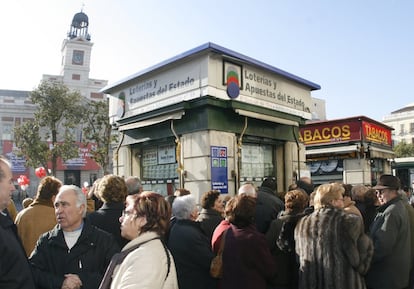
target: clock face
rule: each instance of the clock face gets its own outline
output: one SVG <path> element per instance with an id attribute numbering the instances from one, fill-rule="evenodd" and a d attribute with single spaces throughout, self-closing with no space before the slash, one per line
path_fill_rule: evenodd
<path id="1" fill-rule="evenodd" d="M 73 51 L 72 64 L 80 65 L 83 65 L 84 53 L 84 51 L 76 50 Z"/>

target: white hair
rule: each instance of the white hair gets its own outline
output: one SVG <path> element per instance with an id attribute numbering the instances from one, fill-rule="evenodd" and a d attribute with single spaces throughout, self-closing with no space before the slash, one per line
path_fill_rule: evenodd
<path id="1" fill-rule="evenodd" d="M 175 198 L 172 205 L 172 214 L 179 220 L 183 219 L 187 219 L 187 220 L 191 219 L 192 214 L 197 208 L 196 202 L 195 198 L 191 195 L 186 195 L 184 196 L 180 196 Z"/>
<path id="2" fill-rule="evenodd" d="M 84 205 L 83 217 L 87 216 L 86 215 L 87 202 L 85 194 L 82 191 L 78 186 L 74 185 L 64 185 L 59 189 L 59 193 L 62 193 L 70 190 L 75 192 L 76 196 L 76 207 L 79 208 L 82 206 L 80 205 Z"/>
<path id="3" fill-rule="evenodd" d="M 238 193 L 240 195 L 245 195 L 253 197 L 257 197 L 257 194 L 256 189 L 254 185 L 250 183 L 246 183 L 239 188 Z"/>

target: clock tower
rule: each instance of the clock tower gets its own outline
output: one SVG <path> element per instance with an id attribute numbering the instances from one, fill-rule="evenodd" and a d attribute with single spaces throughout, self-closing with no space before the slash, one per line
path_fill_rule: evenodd
<path id="1" fill-rule="evenodd" d="M 66 86 L 71 92 L 79 92 L 82 97 L 82 104 L 87 105 L 93 101 L 107 101 L 106 96 L 100 91 L 108 84 L 107 80 L 101 79 L 89 78 L 91 63 L 90 63 L 92 47 L 91 37 L 88 31 L 89 25 L 89 20 L 87 15 L 81 11 L 73 16 L 69 31 L 63 41 L 61 48 L 61 56 L 60 75 L 43 74 L 42 81 L 60 83 Z M 83 145 L 83 137 L 82 122 L 77 127 L 71 130 L 75 137 L 76 145 L 79 145 L 79 157 L 62 163 L 58 165 L 57 176 L 66 183 L 72 183 L 81 186 L 86 181 L 91 184 L 96 178 L 100 177 L 103 173 L 98 164 L 89 157 L 90 152 L 96 144 L 91 143 L 87 146 Z"/>
<path id="2" fill-rule="evenodd" d="M 63 42 L 61 50 L 62 54 L 61 71 L 61 75 L 63 78 L 63 82 L 73 87 L 87 85 L 89 79 L 91 51 L 93 44 L 90 40 L 91 40 L 90 34 L 88 32 L 89 21 L 87 15 L 81 11 L 81 12 L 75 14 L 72 21 L 67 37 Z"/>

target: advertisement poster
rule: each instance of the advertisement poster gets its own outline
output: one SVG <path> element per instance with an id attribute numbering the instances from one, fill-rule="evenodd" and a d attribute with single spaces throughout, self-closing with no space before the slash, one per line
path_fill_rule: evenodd
<path id="1" fill-rule="evenodd" d="M 174 163 L 176 162 L 175 149 L 175 145 L 162 145 L 158 146 L 158 164 L 167 164 Z"/>
<path id="2" fill-rule="evenodd" d="M 26 162 L 25 158 L 17 155 L 14 151 L 16 149 L 13 145 L 13 143 L 14 142 L 5 140 L 4 142 L 3 140 L 2 151 L 2 155 L 4 155 L 10 162 L 12 167 L 11 168 L 13 175 L 13 179 L 17 179 L 20 175 L 25 175 L 29 177 L 29 170 L 26 166 Z"/>
<path id="3" fill-rule="evenodd" d="M 91 158 L 91 151 L 96 150 L 96 145 L 91 143 L 85 146 L 85 145 L 79 142 L 75 142 L 78 147 L 78 157 L 64 161 L 59 158 L 57 165 L 57 170 L 99 170 L 100 166 Z M 51 167 L 51 163 L 47 164 Z"/>
<path id="4" fill-rule="evenodd" d="M 228 193 L 228 175 L 227 148 L 225 147 L 211 146 L 211 178 L 212 190 L 216 190 L 222 193 Z"/>

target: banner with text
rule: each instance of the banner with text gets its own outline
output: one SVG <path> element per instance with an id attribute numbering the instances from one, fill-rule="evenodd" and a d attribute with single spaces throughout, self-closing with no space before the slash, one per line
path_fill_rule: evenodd
<path id="1" fill-rule="evenodd" d="M 222 193 L 228 193 L 228 175 L 227 148 L 218 146 L 211 146 L 211 184 L 212 190 L 216 190 Z"/>

